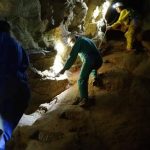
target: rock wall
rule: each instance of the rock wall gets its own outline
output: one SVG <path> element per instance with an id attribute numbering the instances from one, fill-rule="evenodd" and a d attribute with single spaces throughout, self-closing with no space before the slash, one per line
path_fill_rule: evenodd
<path id="1" fill-rule="evenodd" d="M 81 0 L 73 0 L 69 1 L 65 0 L 40 0 L 42 1 L 36 0 L 29 1 L 25 0 L 1 0 L 0 3 L 0 18 L 4 19 L 4 18 L 8 20 L 11 24 L 13 33 L 16 37 L 23 45 L 24 49 L 39 49 L 47 46 L 44 41 L 44 34 L 53 29 L 57 27 L 58 27 L 63 21 L 65 28 L 76 29 L 81 29 L 80 25 L 84 23 L 84 19 L 86 16 L 87 10 L 87 6 L 85 2 Z"/>
<path id="2" fill-rule="evenodd" d="M 78 105 L 72 105 L 78 94 L 78 89 L 76 84 L 59 95 L 51 103 L 43 104 L 35 114 L 28 115 L 28 120 L 23 118 L 26 124 L 34 117 L 39 116 L 39 111 L 44 112 L 38 120 L 31 125 L 26 126 L 24 125 L 18 127 L 9 145 L 9 150 L 50 150 L 48 149 L 57 150 L 100 150 L 148 150 L 150 147 L 150 132 L 149 128 L 150 124 L 149 118 L 150 114 L 150 103 L 149 99 L 150 95 L 150 87 L 149 83 L 150 79 L 150 57 L 145 53 L 137 54 L 137 55 L 121 51 L 122 47 L 121 45 L 116 48 L 112 49 L 111 53 L 104 57 L 104 64 L 98 71 L 103 83 L 103 86 L 93 87 L 90 79 L 89 86 L 89 96 L 94 97 L 95 104 L 90 107 L 83 108 Z"/>
<path id="3" fill-rule="evenodd" d="M 62 57 L 62 59 L 65 63 L 65 61 L 70 49 L 67 47 L 65 42 L 66 40 L 65 36 L 71 31 L 83 32 L 87 35 L 90 35 L 92 38 L 97 32 L 97 28 L 95 23 L 91 24 L 92 19 L 92 15 L 94 10 L 96 6 L 100 6 L 105 1 L 103 0 L 100 1 L 96 0 L 55 0 L 34 0 L 30 1 L 26 0 L 0 0 L 0 18 L 6 19 L 10 22 L 12 27 L 12 31 L 15 37 L 22 43 L 24 48 L 30 50 L 35 49 L 39 51 L 42 48 L 46 48 L 51 51 L 51 50 L 55 49 L 55 42 L 59 39 L 62 43 L 63 41 L 66 48 L 65 52 Z M 37 55 L 36 54 L 37 60 L 32 57 L 30 57 L 32 65 L 41 71 L 44 71 L 45 68 L 48 69 L 54 64 L 54 60 L 55 55 L 47 57 L 48 56 L 44 56 L 44 59 Z M 144 30 L 149 30 L 149 25 L 150 17 L 148 9 L 149 9 L 150 3 L 148 0 L 146 0 L 145 3 L 142 3 L 140 9 L 142 16 L 144 16 L 143 21 L 143 26 Z M 136 1 L 136 4 L 134 1 L 130 1 L 131 6 L 138 6 L 140 3 L 140 1 Z M 31 86 L 36 82 L 31 82 Z M 35 76 L 30 74 L 31 78 Z M 148 40 L 148 36 L 144 36 L 147 38 Z M 147 35 L 147 32 L 144 34 Z M 56 94 L 52 95 L 53 96 Z M 37 97 L 39 96 L 34 96 Z M 37 98 L 32 98 L 35 99 Z"/>
<path id="4" fill-rule="evenodd" d="M 0 3 L 0 18 L 7 18 L 7 20 L 11 23 L 12 27 L 13 33 L 22 44 L 23 44 L 24 48 L 29 49 L 33 48 L 38 49 L 45 47 L 47 47 L 43 38 L 44 38 L 44 33 L 45 33 L 50 30 L 57 27 L 63 22 L 66 29 L 71 31 L 75 30 L 79 31 L 83 31 L 86 27 L 86 31 L 91 29 L 91 25 L 88 29 L 88 25 L 91 21 L 91 16 L 93 12 L 97 5 L 101 5 L 104 1 L 104 0 L 99 1 L 97 0 L 85 0 L 87 1 L 79 0 L 69 0 L 71 1 L 65 0 L 33 0 L 29 2 L 30 1 L 24 0 L 1 0 Z M 149 7 L 150 5 L 148 0 L 147 0 L 143 3 L 139 2 L 138 0 L 135 4 L 134 1 L 130 1 L 131 5 L 137 4 L 135 5 L 140 5 L 142 10 L 142 14 L 144 18 L 144 29 L 149 30 L 149 20 L 150 22 L 149 13 Z M 96 32 L 95 28 L 92 32 Z"/>
<path id="5" fill-rule="evenodd" d="M 1 8 L 3 8 L 1 12 L 0 10 L 0 15 L 1 17 L 5 17 L 11 24 L 13 33 L 16 37 L 23 45 L 23 46 L 25 49 L 30 48 L 34 48 L 38 49 L 39 48 L 38 41 L 41 37 L 40 33 L 43 32 L 44 28 L 45 28 L 43 23 L 41 20 L 41 6 L 38 0 L 29 1 L 25 0 L 2 0 L 0 3 Z"/>

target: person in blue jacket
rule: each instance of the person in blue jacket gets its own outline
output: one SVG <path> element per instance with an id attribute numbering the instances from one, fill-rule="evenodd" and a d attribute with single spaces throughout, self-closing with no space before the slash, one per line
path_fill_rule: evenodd
<path id="1" fill-rule="evenodd" d="M 99 67 L 101 67 L 103 61 L 101 55 L 96 46 L 92 40 L 83 36 L 75 35 L 76 34 L 71 34 L 69 35 L 70 41 L 74 45 L 68 59 L 67 60 L 63 68 L 59 73 L 60 74 L 62 74 L 72 66 L 76 59 L 78 55 L 79 55 L 82 62 L 82 68 L 81 66 L 80 76 L 78 82 L 78 86 L 80 94 L 79 106 L 83 107 L 87 106 L 91 103 L 89 103 L 88 92 L 88 82 L 89 76 L 91 73 L 96 81 L 97 77 L 97 71 Z"/>
<path id="2" fill-rule="evenodd" d="M 11 38 L 10 30 L 10 26 L 8 22 L 1 20 L 0 21 L 0 150 L 5 150 L 6 148 L 6 144 L 10 139 L 13 131 L 17 125 L 25 110 L 27 108 L 30 97 L 30 89 L 28 85 L 28 79 L 26 71 L 29 65 L 29 59 L 21 45 L 12 37 Z"/>

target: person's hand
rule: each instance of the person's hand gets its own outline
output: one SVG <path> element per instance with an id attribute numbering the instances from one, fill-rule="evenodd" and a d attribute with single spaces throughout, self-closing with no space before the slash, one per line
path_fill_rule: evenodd
<path id="1" fill-rule="evenodd" d="M 111 29 L 111 26 L 107 26 L 106 29 L 109 30 Z"/>
<path id="2" fill-rule="evenodd" d="M 60 74 L 64 74 L 65 70 L 63 69 L 58 73 Z"/>

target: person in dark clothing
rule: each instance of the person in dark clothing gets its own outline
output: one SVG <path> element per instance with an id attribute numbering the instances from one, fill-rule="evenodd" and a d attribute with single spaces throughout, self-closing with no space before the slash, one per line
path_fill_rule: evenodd
<path id="1" fill-rule="evenodd" d="M 83 106 L 87 106 L 89 104 L 88 93 L 88 82 L 89 76 L 91 73 L 96 81 L 97 77 L 97 71 L 100 66 L 101 68 L 102 62 L 102 58 L 100 53 L 91 39 L 81 36 L 72 35 L 68 38 L 70 38 L 73 45 L 74 45 L 68 59 L 67 60 L 63 68 L 59 73 L 60 74 L 62 74 L 72 66 L 76 59 L 78 55 L 79 55 L 82 62 L 82 68 L 81 66 L 80 76 L 78 81 L 78 85 L 80 94 L 80 101 L 79 105 L 85 107 Z"/>
<path id="2" fill-rule="evenodd" d="M 10 35 L 10 26 L 8 22 L 1 20 L 0 23 L 0 125 L 1 134 L 0 137 L 0 150 L 5 150 L 6 148 L 6 144 L 10 139 L 13 131 L 17 125 L 25 110 L 27 108 L 30 97 L 30 89 L 28 83 L 28 79 L 26 71 L 29 65 L 29 60 L 24 50 L 20 44 Z"/>

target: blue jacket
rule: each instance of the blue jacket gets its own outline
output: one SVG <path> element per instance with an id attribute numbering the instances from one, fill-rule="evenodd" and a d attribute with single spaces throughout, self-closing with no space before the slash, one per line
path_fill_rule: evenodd
<path id="1" fill-rule="evenodd" d="M 17 77 L 15 78 L 26 80 L 27 78 L 26 70 L 29 65 L 29 60 L 25 52 L 21 46 L 15 39 L 11 37 L 9 33 L 4 32 L 0 32 L 0 77 L 1 79 L 7 77 Z"/>

